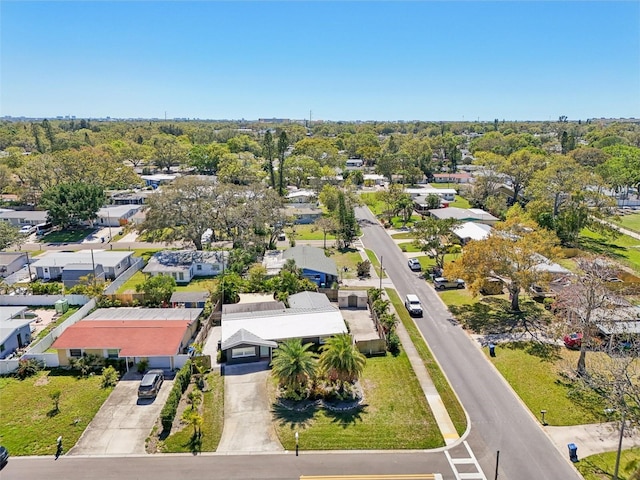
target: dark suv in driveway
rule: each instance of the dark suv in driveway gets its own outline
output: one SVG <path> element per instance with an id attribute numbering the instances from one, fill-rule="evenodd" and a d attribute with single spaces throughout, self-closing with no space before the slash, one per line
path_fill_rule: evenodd
<path id="1" fill-rule="evenodd" d="M 164 372 L 161 370 L 149 370 L 143 377 L 140 383 L 138 390 L 138 398 L 155 398 L 159 391 L 164 379 Z"/>

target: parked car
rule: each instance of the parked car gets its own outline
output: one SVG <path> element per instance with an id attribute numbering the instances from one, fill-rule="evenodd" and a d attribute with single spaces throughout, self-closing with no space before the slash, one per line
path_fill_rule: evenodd
<path id="1" fill-rule="evenodd" d="M 465 288 L 465 284 L 464 280 L 460 279 L 449 280 L 444 277 L 438 277 L 434 279 L 434 286 L 436 289 L 443 290 L 446 288 Z"/>
<path id="2" fill-rule="evenodd" d="M 408 294 L 405 298 L 405 306 L 408 311 L 410 315 L 415 316 L 421 317 L 423 315 L 423 311 L 419 300 L 416 294 Z"/>
<path id="3" fill-rule="evenodd" d="M 36 232 L 36 227 L 32 225 L 23 225 L 18 233 L 25 235 L 29 235 L 35 232 Z"/>
<path id="4" fill-rule="evenodd" d="M 143 377 L 140 383 L 138 390 L 138 398 L 155 398 L 159 391 L 164 379 L 164 371 L 157 369 L 159 370 L 149 370 Z"/>
<path id="5" fill-rule="evenodd" d="M 421 265 L 419 261 L 415 258 L 412 258 L 408 260 L 408 264 L 409 268 L 413 271 L 421 271 Z"/>
<path id="6" fill-rule="evenodd" d="M 575 332 L 564 336 L 563 340 L 566 347 L 572 349 L 577 349 L 581 347 L 582 338 L 583 336 L 581 332 Z"/>
<path id="7" fill-rule="evenodd" d="M 4 446 L 0 446 L 0 469 L 4 468 L 4 467 L 8 462 L 9 455 L 8 451 Z"/>

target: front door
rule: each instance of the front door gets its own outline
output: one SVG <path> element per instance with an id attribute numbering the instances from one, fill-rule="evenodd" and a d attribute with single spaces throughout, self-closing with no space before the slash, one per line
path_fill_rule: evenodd
<path id="1" fill-rule="evenodd" d="M 43 278 L 47 280 L 51 278 L 49 269 L 48 267 L 44 267 L 43 272 Z"/>
<path id="2" fill-rule="evenodd" d="M 348 307 L 351 308 L 357 308 L 358 306 L 357 300 L 357 296 L 355 295 L 350 295 L 348 298 Z"/>

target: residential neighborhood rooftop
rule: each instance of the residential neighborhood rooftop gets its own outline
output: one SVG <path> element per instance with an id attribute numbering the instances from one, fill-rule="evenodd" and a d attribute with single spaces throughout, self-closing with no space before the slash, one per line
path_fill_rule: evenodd
<path id="1" fill-rule="evenodd" d="M 88 264 L 101 264 L 106 267 L 114 267 L 128 257 L 132 256 L 134 252 L 128 251 L 83 250 L 78 252 L 49 251 L 44 254 L 34 258 L 32 264 L 41 267 L 65 267 L 70 264 L 77 264 L 81 263 Z"/>
<path id="2" fill-rule="evenodd" d="M 120 307 L 118 308 L 99 308 L 87 316 L 82 320 L 89 320 L 106 321 L 110 320 L 117 321 L 187 321 L 190 323 L 196 320 L 202 312 L 202 308 L 133 308 Z"/>

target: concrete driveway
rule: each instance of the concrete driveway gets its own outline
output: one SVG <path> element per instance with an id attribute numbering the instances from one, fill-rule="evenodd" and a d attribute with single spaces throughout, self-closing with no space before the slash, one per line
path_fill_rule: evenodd
<path id="1" fill-rule="evenodd" d="M 224 403 L 224 428 L 217 452 L 231 453 L 236 452 L 259 452 L 284 451 L 274 431 L 270 405 L 268 399 L 266 383 L 270 374 L 267 361 L 249 364 L 229 366 L 225 366 L 224 371 L 225 390 Z"/>
<path id="2" fill-rule="evenodd" d="M 130 371 L 117 385 L 83 433 L 76 445 L 69 451 L 67 455 L 114 455 L 145 454 L 145 440 L 149 435 L 165 403 L 173 384 L 173 378 L 167 379 L 166 375 L 159 393 L 155 399 L 138 400 L 137 391 L 142 375 Z"/>

